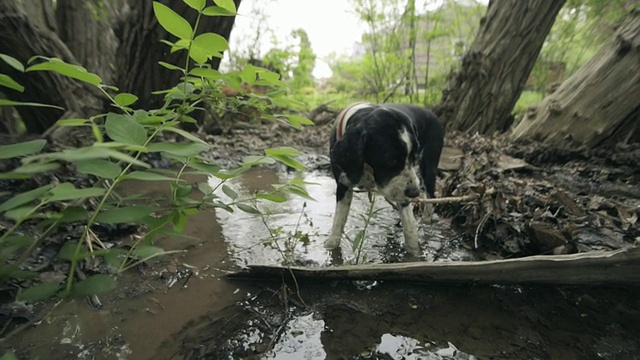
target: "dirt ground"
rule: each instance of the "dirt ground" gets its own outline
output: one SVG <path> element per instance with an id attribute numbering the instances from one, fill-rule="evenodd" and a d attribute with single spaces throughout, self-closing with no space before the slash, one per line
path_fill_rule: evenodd
<path id="1" fill-rule="evenodd" d="M 279 256 L 275 249 L 260 245 L 266 233 L 254 217 L 217 213 L 201 213 L 187 225 L 187 239 L 161 239 L 166 249 L 188 249 L 185 253 L 144 265 L 121 278 L 118 292 L 102 299 L 102 309 L 92 309 L 82 299 L 56 304 L 28 305 L 12 302 L 16 283 L 3 290 L 0 311 L 3 323 L 1 349 L 14 349 L 22 358 L 137 359 L 593 359 L 640 359 L 640 299 L 637 288 L 598 288 L 535 286 L 426 286 L 422 284 L 382 282 L 333 282 L 291 284 L 224 280 L 224 275 L 249 263 L 278 263 Z M 448 133 L 438 184 L 438 196 L 478 195 L 478 201 L 438 205 L 436 225 L 421 228 L 424 261 L 489 260 L 544 254 L 563 254 L 599 250 L 613 250 L 640 244 L 640 146 L 593 150 L 568 147 L 562 149 L 533 143 L 512 143 L 506 138 L 492 138 Z M 272 146 L 293 146 L 308 154 L 299 159 L 310 168 L 306 179 L 319 185 L 313 189 L 317 204 L 295 202 L 273 210 L 273 222 L 287 231 L 296 223 L 303 203 L 307 213 L 303 229 L 310 235 L 312 245 L 295 249 L 301 264 L 312 266 L 336 264 L 320 246 L 333 210 L 333 188 L 328 173 L 328 126 L 319 126 L 296 131 L 268 123 L 264 126 L 229 128 L 219 135 L 205 137 L 213 146 L 210 157 L 224 167 L 233 167 L 244 157 Z M 396 215 L 380 202 L 381 211 L 365 250 L 368 262 L 404 262 Z M 252 172 L 239 180 L 238 189 L 268 186 L 296 175 L 281 165 Z M 66 268 L 55 261 L 55 238 L 38 253 L 35 262 L 48 277 L 63 274 Z M 137 229 L 123 228 L 103 230 L 107 240 L 119 244 Z M 354 213 L 366 210 L 367 200 L 363 195 L 354 203 Z M 161 198 L 164 190 L 142 186 L 128 191 L 144 190 Z M 347 261 L 356 255 L 345 253 Z"/>

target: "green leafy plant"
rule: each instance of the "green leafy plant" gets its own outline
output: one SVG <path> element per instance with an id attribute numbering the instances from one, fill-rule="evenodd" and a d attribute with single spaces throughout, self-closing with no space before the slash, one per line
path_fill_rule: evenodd
<path id="1" fill-rule="evenodd" d="M 284 86 L 278 75 L 263 68 L 249 65 L 240 72 L 222 73 L 210 67 L 207 61 L 220 56 L 229 47 L 225 38 L 213 33 L 195 34 L 202 16 L 235 16 L 236 10 L 233 0 L 214 0 L 215 5 L 207 6 L 206 0 L 184 0 L 198 15 L 194 26 L 161 2 L 152 3 L 159 24 L 176 39 L 163 41 L 173 52 L 184 51 L 188 54 L 184 65 L 159 62 L 164 67 L 182 73 L 181 82 L 172 88 L 158 91 L 166 99 L 163 107 L 154 110 L 134 108 L 138 97 L 134 94 L 120 92 L 116 86 L 104 84 L 101 78 L 80 66 L 70 64 L 58 59 L 35 55 L 26 66 L 6 55 L 0 55 L 0 59 L 19 71 L 50 71 L 88 84 L 99 90 L 112 105 L 113 111 L 86 118 L 58 120 L 57 127 L 87 128 L 93 136 L 93 143 L 88 146 L 43 152 L 46 140 L 34 140 L 0 147 L 0 160 L 11 160 L 18 164 L 11 170 L 0 174 L 0 180 L 22 181 L 55 171 L 65 166 L 71 166 L 79 173 L 89 175 L 95 180 L 91 187 L 79 188 L 69 182 L 43 185 L 11 196 L 0 205 L 0 214 L 12 223 L 0 236 L 0 281 L 26 276 L 21 266 L 44 240 L 66 224 L 75 224 L 82 229 L 80 237 L 67 241 L 61 248 L 57 258 L 70 263 L 66 284 L 40 284 L 24 290 L 19 296 L 21 300 L 36 301 L 57 295 L 71 295 L 82 296 L 107 292 L 116 286 L 116 276 L 96 274 L 74 283 L 80 262 L 89 258 L 100 258 L 119 273 L 150 259 L 168 253 L 154 243 L 154 238 L 161 233 L 178 234 L 184 229 L 187 217 L 208 208 L 217 208 L 229 211 L 236 209 L 250 213 L 260 213 L 249 198 L 240 198 L 224 183 L 254 166 L 281 162 L 297 170 L 304 170 L 304 166 L 294 158 L 301 153 L 288 147 L 266 149 L 262 155 L 248 157 L 236 168 L 224 170 L 203 155 L 211 145 L 181 128 L 180 124 L 197 122 L 192 115 L 207 106 L 213 108 L 222 107 L 221 87 L 228 85 L 241 91 L 244 84 L 263 86 L 273 90 L 265 94 L 249 95 L 247 101 L 260 108 L 265 118 L 281 122 L 296 128 L 309 124 L 309 120 L 290 114 L 277 114 L 276 110 L 287 107 L 291 102 L 281 90 Z M 164 207 L 128 201 L 118 193 L 118 186 L 132 180 L 168 182 L 172 194 Z M 104 247 L 95 231 L 95 225 L 133 223 L 145 227 L 145 233 L 128 250 Z M 217 177 L 222 180 L 214 189 L 203 183 L 193 187 L 183 180 L 184 175 L 193 173 Z M 145 155 L 159 153 L 174 164 L 173 170 L 153 169 L 145 160 Z M 309 197 L 304 187 L 296 184 L 284 184 L 276 189 L 279 194 L 286 192 Z M 25 89 L 7 75 L 1 75 L 0 85 L 20 92 Z M 49 105 L 0 100 L 0 106 L 45 106 Z M 271 201 L 281 201 L 282 197 L 276 194 L 262 193 L 254 196 Z M 219 187 L 232 201 L 226 201 L 215 194 Z M 175 135 L 177 142 L 164 141 L 164 134 Z M 33 233 L 27 234 L 20 232 L 25 225 L 35 229 Z"/>

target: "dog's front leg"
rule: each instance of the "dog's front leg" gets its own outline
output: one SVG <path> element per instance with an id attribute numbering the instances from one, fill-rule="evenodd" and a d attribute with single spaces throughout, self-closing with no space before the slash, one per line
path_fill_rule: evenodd
<path id="1" fill-rule="evenodd" d="M 353 196 L 353 190 L 342 184 L 338 183 L 336 191 L 336 206 L 333 219 L 333 222 L 330 235 L 325 241 L 324 245 L 326 249 L 332 250 L 339 247 L 341 239 L 348 216 Z"/>
<path id="2" fill-rule="evenodd" d="M 422 223 L 427 225 L 432 224 L 434 211 L 433 204 L 427 203 L 428 204 L 423 204 L 423 210 L 421 218 Z M 427 195 L 427 199 L 431 198 L 428 193 Z"/>
<path id="3" fill-rule="evenodd" d="M 398 207 L 400 211 L 401 220 L 403 228 L 405 247 L 406 251 L 412 255 L 417 256 L 421 256 L 421 251 L 418 239 L 418 233 L 417 224 L 412 209 L 411 204 L 401 205 L 399 203 Z"/>

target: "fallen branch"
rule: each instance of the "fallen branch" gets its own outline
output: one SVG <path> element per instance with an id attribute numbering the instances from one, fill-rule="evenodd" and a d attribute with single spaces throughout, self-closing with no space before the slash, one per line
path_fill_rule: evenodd
<path id="1" fill-rule="evenodd" d="M 514 259 L 490 261 L 456 262 L 429 263 L 423 262 L 353 265 L 334 267 L 292 267 L 252 265 L 240 271 L 227 274 L 231 278 L 270 278 L 277 279 L 294 276 L 297 280 L 310 279 L 375 280 L 416 281 L 430 283 L 473 283 L 496 284 L 543 284 L 566 285 L 631 285 L 640 286 L 640 248 L 634 247 L 612 251 L 603 251 L 566 255 L 536 256 Z"/>

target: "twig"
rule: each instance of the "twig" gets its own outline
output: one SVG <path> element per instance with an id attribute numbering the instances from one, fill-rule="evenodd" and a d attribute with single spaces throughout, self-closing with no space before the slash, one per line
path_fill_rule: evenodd
<path id="1" fill-rule="evenodd" d="M 480 233 L 486 222 L 490 217 L 490 213 L 488 211 L 483 217 L 479 223 L 475 233 L 474 240 L 474 248 L 477 249 L 478 247 L 478 238 Z"/>
<path id="2" fill-rule="evenodd" d="M 427 204 L 438 204 L 447 203 L 464 202 L 469 201 L 476 200 L 480 198 L 480 194 L 471 194 L 473 195 L 468 195 L 456 197 L 432 198 L 433 199 L 418 198 L 410 201 L 414 203 Z"/>

